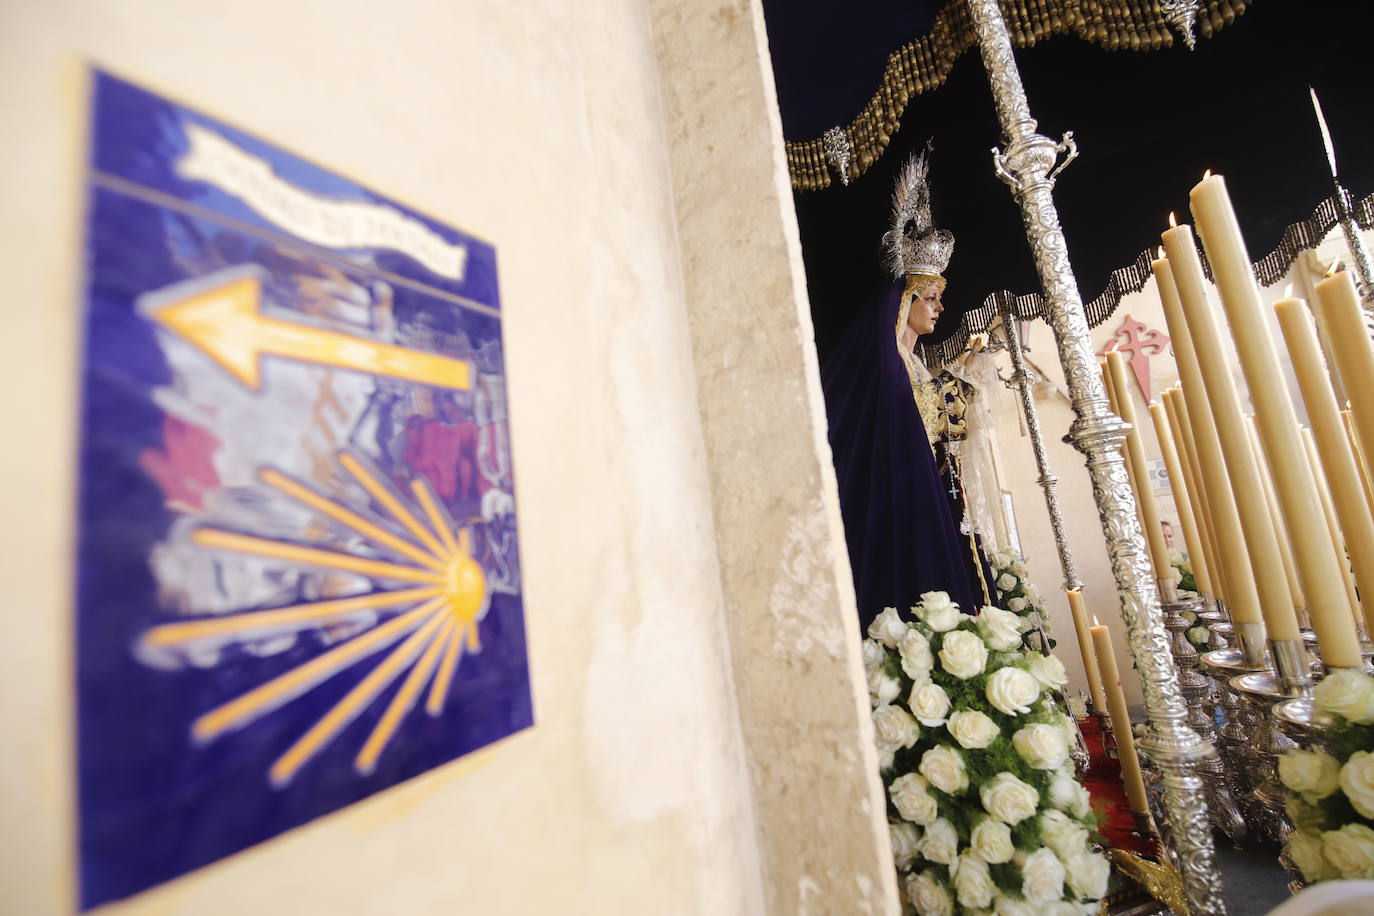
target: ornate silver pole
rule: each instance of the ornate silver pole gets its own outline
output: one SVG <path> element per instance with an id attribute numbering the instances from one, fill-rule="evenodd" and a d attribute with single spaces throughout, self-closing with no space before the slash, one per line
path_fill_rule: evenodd
<path id="1" fill-rule="evenodd" d="M 1002 292 L 997 297 L 1013 369 L 1008 384 L 1017 390 L 1032 446 L 1039 475 L 1037 482 L 1042 488 L 1063 575 L 1063 586 L 1066 590 L 1082 588 L 1069 548 L 1062 514 L 1056 491 L 1057 478 L 1050 467 L 1042 431 L 1032 392 L 1033 375 L 1026 366 L 1016 323 L 1016 316 L 1012 313 L 1010 296 Z"/>
<path id="2" fill-rule="evenodd" d="M 1349 191 L 1336 179 L 1334 183 L 1337 202 L 1337 210 L 1340 222 L 1354 266 L 1358 290 L 1365 309 L 1370 310 L 1374 309 L 1374 264 L 1354 216 L 1353 198 Z"/>
<path id="3" fill-rule="evenodd" d="M 1374 263 L 1360 233 L 1360 229 L 1354 218 L 1353 198 L 1340 181 L 1334 146 L 1325 117 L 1315 90 L 1309 86 L 1310 97 L 1323 143 L 1335 191 L 1337 216 L 1343 231 L 1354 266 L 1358 290 L 1366 310 L 1374 309 Z"/>
<path id="4" fill-rule="evenodd" d="M 1162 618 L 1159 596 L 1147 559 L 1137 506 L 1120 453 L 1127 425 L 1109 411 L 1089 338 L 1089 330 L 1052 195 L 1053 179 L 1076 152 L 1069 134 L 1059 144 L 1036 132 L 998 0 L 969 0 L 969 7 L 1007 145 L 1005 152 L 994 150 L 995 170 L 1011 189 L 1021 209 L 1045 297 L 1047 318 L 1055 336 L 1076 417 L 1068 438 L 1085 455 L 1127 627 L 1129 643 L 1142 684 L 1150 732 L 1139 745 L 1160 770 L 1171 827 L 1170 838 L 1193 916 L 1219 916 L 1226 912 L 1214 852 L 1205 790 L 1196 764 L 1215 750 L 1187 725 L 1187 715 Z M 1068 159 L 1056 165 L 1061 153 L 1068 153 Z"/>

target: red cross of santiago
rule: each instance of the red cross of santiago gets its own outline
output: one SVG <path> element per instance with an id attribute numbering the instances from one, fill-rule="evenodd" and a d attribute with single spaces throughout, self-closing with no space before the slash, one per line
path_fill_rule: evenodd
<path id="1" fill-rule="evenodd" d="M 1134 319 L 1128 314 L 1114 334 L 1096 354 L 1100 357 L 1115 349 L 1128 354 L 1128 361 L 1147 403 L 1152 399 L 1149 369 L 1149 355 L 1164 352 L 1164 347 L 1171 341 L 1168 336 L 1159 331 L 1150 329 L 1146 324 Z"/>

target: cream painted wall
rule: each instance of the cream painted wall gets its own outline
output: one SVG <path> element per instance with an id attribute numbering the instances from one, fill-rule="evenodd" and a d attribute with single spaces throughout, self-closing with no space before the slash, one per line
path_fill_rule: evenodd
<path id="1" fill-rule="evenodd" d="M 109 913 L 762 913 L 764 901 L 751 796 L 735 695 L 678 248 L 666 134 L 649 10 L 634 0 L 366 4 L 180 0 L 15 0 L 0 6 L 0 106 L 8 127 L 0 158 L 7 180 L 0 234 L 8 291 L 1 308 L 12 352 L 1 362 L 6 438 L 0 567 L 9 592 L 0 651 L 0 704 L 8 747 L 0 766 L 0 896 L 8 913 L 61 913 L 74 907 L 70 560 L 81 186 L 82 61 L 93 61 L 496 242 L 504 307 L 536 727 L 469 757 L 116 906 Z"/>

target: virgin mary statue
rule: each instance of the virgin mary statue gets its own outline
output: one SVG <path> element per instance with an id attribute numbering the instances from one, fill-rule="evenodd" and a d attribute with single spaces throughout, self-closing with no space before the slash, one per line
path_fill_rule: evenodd
<path id="1" fill-rule="evenodd" d="M 946 591 L 968 614 L 991 602 L 989 577 L 967 523 L 961 527 L 964 511 L 948 455 L 951 442 L 962 438 L 967 383 L 945 371 L 933 378 L 914 351 L 919 335 L 932 333 L 942 311 L 943 275 L 953 250 L 953 235 L 932 225 L 927 150 L 907 163 L 896 182 L 891 229 L 883 236 L 885 259 L 893 280 L 874 300 L 866 303 L 822 369 L 831 445 L 861 624 L 864 628 L 884 607 L 909 608 L 927 591 Z"/>

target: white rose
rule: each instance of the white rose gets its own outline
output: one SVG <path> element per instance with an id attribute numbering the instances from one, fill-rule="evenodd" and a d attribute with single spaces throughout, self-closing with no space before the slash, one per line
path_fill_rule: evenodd
<path id="1" fill-rule="evenodd" d="M 1110 872 L 1110 865 L 1104 856 L 1083 849 L 1066 859 L 1064 863 L 1067 881 L 1075 897 L 1083 898 L 1099 899 L 1105 896 Z"/>
<path id="2" fill-rule="evenodd" d="M 1016 588 L 1019 580 L 1013 575 L 1009 573 L 1004 573 L 997 578 L 996 583 L 997 588 L 1004 592 L 1008 592 Z"/>
<path id="3" fill-rule="evenodd" d="M 1023 562 L 1019 559 L 1015 559 L 1010 565 L 1010 572 L 1017 577 L 1024 578 L 1027 574 L 1027 569 Z"/>
<path id="4" fill-rule="evenodd" d="M 905 884 L 907 898 L 921 916 L 951 916 L 953 909 L 953 902 L 949 894 L 940 882 L 936 879 L 932 870 L 927 870 L 917 874 L 908 875 Z"/>
<path id="5" fill-rule="evenodd" d="M 1030 656 L 1029 662 L 1031 674 L 1041 686 L 1050 690 L 1056 690 L 1062 688 L 1068 681 L 1066 669 L 1060 660 L 1053 655 L 1034 654 Z"/>
<path id="6" fill-rule="evenodd" d="M 875 707 L 890 702 L 898 697 L 901 691 L 901 683 L 898 679 L 887 674 L 883 669 L 879 668 L 870 673 L 868 677 L 868 685 L 872 702 Z"/>
<path id="7" fill-rule="evenodd" d="M 950 735 L 965 749 L 982 749 L 991 744 L 1000 734 L 999 728 L 990 717 L 978 710 L 958 710 L 949 715 L 947 725 Z"/>
<path id="8" fill-rule="evenodd" d="M 1040 593 L 1037 587 L 1032 583 L 1026 582 L 1023 592 L 1029 601 L 1033 604 L 1038 604 L 1040 600 Z"/>
<path id="9" fill-rule="evenodd" d="M 1170 548 L 1166 550 L 1166 554 L 1169 564 L 1176 567 L 1184 565 L 1184 558 L 1182 552 L 1175 548 Z"/>
<path id="10" fill-rule="evenodd" d="M 1324 844 L 1320 833 L 1296 830 L 1289 834 L 1287 850 L 1289 858 L 1302 874 L 1304 880 L 1310 883 L 1338 877 L 1338 872 L 1324 857 Z"/>
<path id="11" fill-rule="evenodd" d="M 1061 770 L 1050 779 L 1050 803 L 1056 808 L 1067 812 L 1076 817 L 1084 817 L 1091 809 L 1091 797 L 1085 788 L 1074 776 L 1072 771 Z"/>
<path id="12" fill-rule="evenodd" d="M 1068 749 L 1062 730 L 1058 725 L 1042 724 L 1033 724 L 1021 728 L 1012 735 L 1012 743 L 1018 753 L 1033 769 L 1046 770 L 1057 770 L 1068 760 Z"/>
<path id="13" fill-rule="evenodd" d="M 1278 760 L 1278 775 L 1283 784 L 1293 791 L 1301 794 L 1309 801 L 1314 802 L 1330 795 L 1340 788 L 1341 765 L 1335 758 L 1324 752 L 1293 749 L 1280 756 Z"/>
<path id="14" fill-rule="evenodd" d="M 1065 862 L 1085 849 L 1088 841 L 1088 830 L 1079 822 L 1070 818 L 1060 811 L 1052 809 L 1041 813 L 1039 820 L 1043 843 Z"/>
<path id="15" fill-rule="evenodd" d="M 943 818 L 939 818 L 929 825 L 921 841 L 920 854 L 930 861 L 946 865 L 953 864 L 958 853 L 958 834 L 951 822 Z"/>
<path id="16" fill-rule="evenodd" d="M 1197 626 L 1187 630 L 1186 635 L 1189 641 L 1196 646 L 1205 646 L 1210 640 L 1210 631 L 1207 627 L 1201 626 Z"/>
<path id="17" fill-rule="evenodd" d="M 976 634 L 965 631 L 956 631 L 945 634 L 939 654 L 940 661 L 944 669 L 956 678 L 966 680 L 983 672 L 986 666 L 988 654 L 987 646 L 982 638 Z"/>
<path id="18" fill-rule="evenodd" d="M 894 805 L 903 818 L 918 825 L 927 826 L 938 817 L 938 805 L 934 797 L 928 793 L 928 783 L 924 777 L 916 773 L 907 773 L 897 778 L 889 785 L 888 790 Z"/>
<path id="19" fill-rule="evenodd" d="M 946 718 L 951 706 L 948 696 L 942 687 L 932 682 L 924 682 L 914 687 L 909 698 L 909 704 L 918 721 L 923 725 L 933 728 L 946 724 Z"/>
<path id="20" fill-rule="evenodd" d="M 922 601 L 917 610 L 920 617 L 934 632 L 946 632 L 956 628 L 964 615 L 946 592 L 941 591 L 922 593 Z"/>
<path id="21" fill-rule="evenodd" d="M 902 669 L 909 677 L 918 680 L 934 667 L 934 659 L 928 639 L 915 628 L 910 628 L 898 643 L 897 648 L 900 655 Z"/>
<path id="22" fill-rule="evenodd" d="M 906 868 L 918 853 L 921 837 L 920 832 L 915 825 L 904 821 L 889 821 L 891 842 L 895 864 L 900 869 Z"/>
<path id="23" fill-rule="evenodd" d="M 886 607 L 870 624 L 867 631 L 870 637 L 880 642 L 888 648 L 896 648 L 898 642 L 908 629 L 908 624 L 899 617 L 895 607 Z"/>
<path id="24" fill-rule="evenodd" d="M 1004 667 L 992 673 L 988 679 L 985 690 L 986 699 L 997 709 L 1007 715 L 1016 715 L 1028 713 L 1040 694 L 1039 684 L 1032 675 L 1021 669 L 1013 667 Z"/>
<path id="25" fill-rule="evenodd" d="M 892 769 L 895 764 L 895 752 L 891 750 L 887 750 L 880 747 L 878 748 L 879 754 L 879 767 L 880 771 L 887 771 Z"/>
<path id="26" fill-rule="evenodd" d="M 979 632 L 992 649 L 1003 651 L 1018 648 L 1021 643 L 1020 618 L 1012 612 L 989 606 L 982 609 L 976 620 Z"/>
<path id="27" fill-rule="evenodd" d="M 1354 723 L 1361 724 L 1374 724 L 1374 680 L 1354 669 L 1343 669 L 1335 672 L 1323 679 L 1314 690 L 1314 702 L 1317 708 L 1332 714 L 1339 715 Z"/>
<path id="28" fill-rule="evenodd" d="M 1302 797 L 1291 793 L 1285 793 L 1284 806 L 1285 812 L 1289 819 L 1297 830 L 1319 833 L 1324 823 L 1325 818 L 1320 809 L 1314 804 L 1306 802 Z"/>
<path id="29" fill-rule="evenodd" d="M 881 643 L 873 639 L 865 639 L 862 645 L 862 657 L 866 672 L 871 675 L 873 671 L 882 667 L 886 659 L 886 651 Z"/>
<path id="30" fill-rule="evenodd" d="M 1039 804 L 1039 794 L 1035 788 L 1022 781 L 1014 775 L 1004 771 L 986 781 L 979 789 L 979 797 L 984 810 L 994 818 L 1010 825 L 1014 825 L 1035 814 Z"/>
<path id="31" fill-rule="evenodd" d="M 931 785 L 943 792 L 952 795 L 962 793 L 968 786 L 968 778 L 963 759 L 959 752 L 948 745 L 943 744 L 926 750 L 922 756 L 918 769 Z"/>
<path id="32" fill-rule="evenodd" d="M 1028 855 L 1022 866 L 1023 883 L 1022 893 L 1028 900 L 1039 903 L 1057 901 L 1062 898 L 1065 873 L 1064 867 L 1051 849 L 1041 848 Z"/>
<path id="33" fill-rule="evenodd" d="M 1074 719 L 1062 712 L 1057 712 L 1054 724 L 1059 728 L 1064 737 L 1066 744 L 1072 746 L 1077 742 L 1078 730 Z"/>
<path id="34" fill-rule="evenodd" d="M 1326 831 L 1322 833 L 1323 849 L 1326 860 L 1346 879 L 1374 879 L 1374 831 L 1365 825 L 1352 823 L 1346 824 L 1336 831 Z"/>
<path id="35" fill-rule="evenodd" d="M 996 916 L 1041 916 L 1040 912 L 1031 904 L 1025 901 L 1014 900 L 1000 893 L 993 899 L 993 910 Z"/>
<path id="36" fill-rule="evenodd" d="M 895 750 L 899 748 L 911 748 L 919 738 L 920 730 L 915 719 L 905 710 L 898 706 L 884 704 L 877 707 L 873 713 L 875 731 L 880 750 Z"/>
<path id="37" fill-rule="evenodd" d="M 1339 786 L 1356 810 L 1365 818 L 1374 818 L 1374 754 L 1364 751 L 1358 751 L 1353 754 L 1339 770 Z"/>
<path id="38" fill-rule="evenodd" d="M 965 908 L 981 908 L 989 906 L 997 888 L 991 878 L 987 864 L 974 852 L 966 850 L 959 857 L 952 871 L 954 889 L 959 903 Z"/>
<path id="39" fill-rule="evenodd" d="M 998 864 L 1010 861 L 1015 851 L 1009 826 L 990 817 L 980 821 L 972 831 L 970 839 L 970 847 L 987 863 Z"/>
<path id="40" fill-rule="evenodd" d="M 1007 601 L 1007 605 L 1010 611 L 1018 613 L 1024 612 L 1029 604 L 1024 597 L 1013 597 Z"/>

